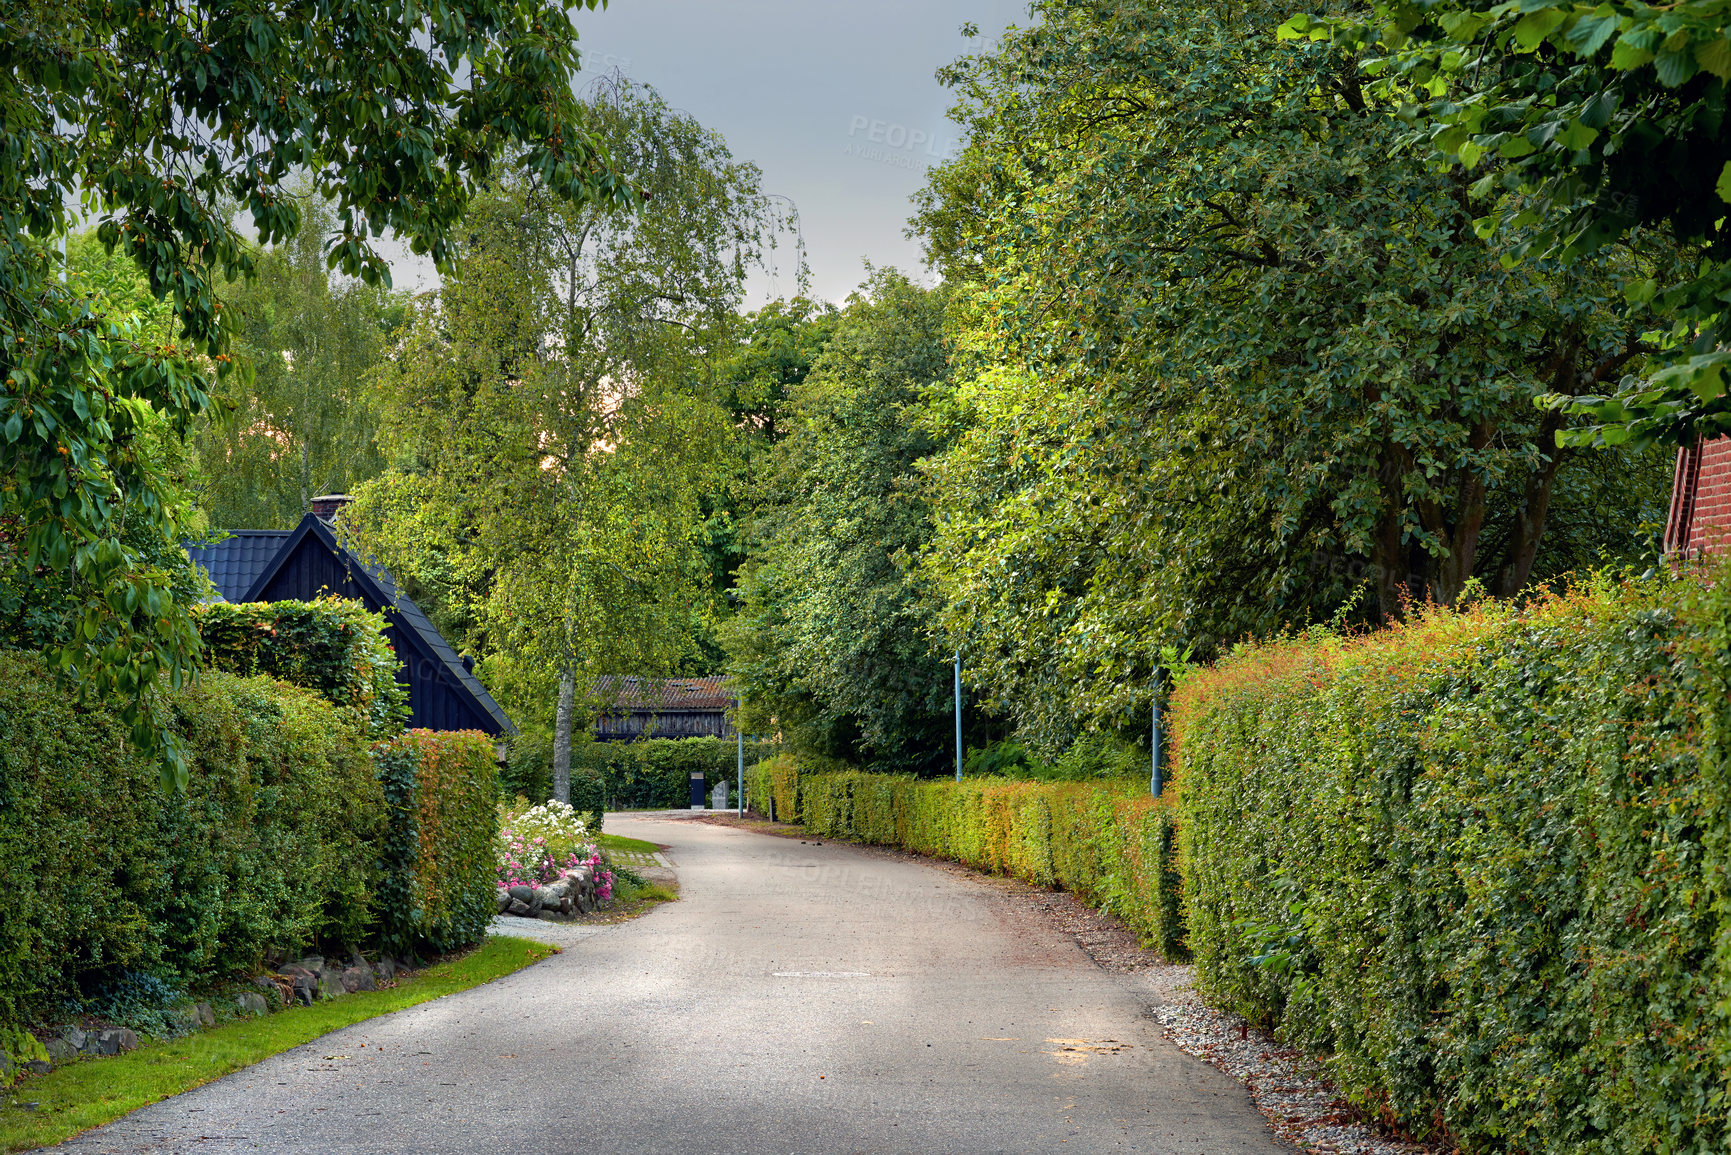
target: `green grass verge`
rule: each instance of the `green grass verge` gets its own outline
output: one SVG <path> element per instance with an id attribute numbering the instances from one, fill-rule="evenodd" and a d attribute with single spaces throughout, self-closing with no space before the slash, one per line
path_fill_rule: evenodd
<path id="1" fill-rule="evenodd" d="M 654 855 L 660 851 L 659 845 L 649 841 L 602 833 L 599 838 L 600 849 L 608 851 Z"/>
<path id="2" fill-rule="evenodd" d="M 14 1152 L 57 1143 L 87 1129 L 105 1124 L 137 1109 L 188 1090 L 349 1025 L 486 983 L 548 957 L 556 948 L 544 943 L 495 935 L 471 953 L 429 968 L 387 990 L 363 992 L 306 1007 L 294 1007 L 256 1018 L 238 1020 L 179 1040 L 145 1043 L 128 1055 L 75 1061 L 45 1075 L 28 1077 L 6 1095 L 0 1111 L 0 1152 Z M 40 1104 L 32 1111 L 15 1105 L 30 1100 Z"/>
<path id="3" fill-rule="evenodd" d="M 657 882 L 648 882 L 640 886 L 629 883 L 621 883 L 618 890 L 617 901 L 625 905 L 642 903 L 643 909 L 666 902 L 679 900 L 677 890 L 665 884 Z"/>

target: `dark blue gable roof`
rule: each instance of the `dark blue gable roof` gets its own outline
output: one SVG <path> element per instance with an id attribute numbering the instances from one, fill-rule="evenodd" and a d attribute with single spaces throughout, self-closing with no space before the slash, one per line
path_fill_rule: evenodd
<path id="1" fill-rule="evenodd" d="M 290 531 L 262 531 L 244 530 L 232 532 L 226 539 L 205 545 L 187 547 L 188 556 L 206 571 L 224 602 L 239 603 L 258 576 L 276 555 L 290 535 Z"/>
<path id="2" fill-rule="evenodd" d="M 310 512 L 292 532 L 256 531 L 243 535 L 259 539 L 276 536 L 276 549 L 253 570 L 250 582 L 234 595 L 207 565 L 225 600 L 236 602 L 307 600 L 330 595 L 358 599 L 375 611 L 383 611 L 392 627 L 389 636 L 400 660 L 399 678 L 410 691 L 410 726 L 439 730 L 478 729 L 494 735 L 516 733 L 518 729 L 419 607 L 399 589 L 384 568 L 364 563 L 338 541 L 327 522 Z M 219 559 L 236 575 L 249 560 L 246 549 L 263 549 L 263 541 L 231 551 L 238 556 Z M 203 557 L 189 549 L 194 560 L 204 565 Z"/>

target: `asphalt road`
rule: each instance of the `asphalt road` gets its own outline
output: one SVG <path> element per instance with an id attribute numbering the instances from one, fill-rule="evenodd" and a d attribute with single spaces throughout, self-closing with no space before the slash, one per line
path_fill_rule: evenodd
<path id="1" fill-rule="evenodd" d="M 607 830 L 671 845 L 684 897 L 626 925 L 569 936 L 564 954 L 491 984 L 354 1026 L 75 1139 L 60 1149 L 82 1152 L 229 1152 L 678 1153 L 1143 1151 L 1223 1154 L 1284 1152 L 1237 1082 L 1162 1042 L 1139 995 L 1093 964 L 1073 941 L 1028 915 L 996 888 L 937 868 L 832 844 L 819 846 L 686 821 L 608 818 Z"/>

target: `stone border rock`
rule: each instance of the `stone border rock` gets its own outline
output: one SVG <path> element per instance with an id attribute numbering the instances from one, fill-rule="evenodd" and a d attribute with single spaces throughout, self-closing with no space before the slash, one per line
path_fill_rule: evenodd
<path id="1" fill-rule="evenodd" d="M 55 1036 L 45 1041 L 44 1046 L 49 1053 L 51 1064 L 37 1060 L 26 1065 L 38 1073 L 46 1073 L 52 1063 L 62 1063 L 83 1055 L 112 1055 L 135 1050 L 139 1044 L 138 1036 L 129 1029 L 117 1027 L 88 1030 L 69 1024 L 60 1028 Z M 198 1004 L 204 1011 L 209 1011 L 208 1004 Z"/>
<path id="2" fill-rule="evenodd" d="M 568 872 L 559 879 L 541 887 L 519 886 L 499 889 L 497 895 L 497 914 L 533 919 L 544 912 L 567 915 L 592 912 L 600 905 L 594 868 L 583 866 Z"/>
<path id="3" fill-rule="evenodd" d="M 348 963 L 328 961 L 322 956 L 306 956 L 292 963 L 281 964 L 279 971 L 254 979 L 261 988 L 274 987 L 284 1003 L 294 1001 L 310 1007 L 315 1001 L 379 989 L 378 982 L 391 980 L 402 967 L 389 955 L 383 955 L 375 965 L 357 951 Z M 243 1012 L 247 1012 L 250 999 L 258 999 L 250 1004 L 256 1006 L 264 1000 L 243 993 L 237 1000 Z"/>
<path id="4" fill-rule="evenodd" d="M 242 1017 L 257 1017 L 296 1003 L 309 1006 L 315 1002 L 357 992 L 377 990 L 381 981 L 388 982 L 407 969 L 389 956 L 382 956 L 375 965 L 357 951 L 349 963 L 327 961 L 323 956 L 308 956 L 290 963 L 280 963 L 253 978 L 254 991 L 242 991 L 235 996 L 235 1012 Z M 81 1027 L 73 1023 L 53 1028 L 47 1037 L 37 1032 L 50 1059 L 27 1062 L 24 1067 L 36 1074 L 46 1074 L 55 1066 L 83 1057 L 104 1056 L 130 1052 L 140 1045 L 135 1031 L 116 1026 Z M 167 1012 L 176 1037 L 217 1026 L 217 1013 L 209 1001 L 182 1005 Z"/>

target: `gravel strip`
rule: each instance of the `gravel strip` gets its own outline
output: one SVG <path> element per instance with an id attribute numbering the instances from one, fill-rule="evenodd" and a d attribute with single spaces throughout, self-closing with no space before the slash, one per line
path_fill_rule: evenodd
<path id="1" fill-rule="evenodd" d="M 530 939 L 563 947 L 573 945 L 583 940 L 606 932 L 610 927 L 604 924 L 588 924 L 547 919 L 501 916 L 495 917 L 489 929 L 490 934 Z"/>
<path id="2" fill-rule="evenodd" d="M 1156 979 L 1166 986 L 1163 1002 L 1150 1007 L 1150 1013 L 1175 1045 L 1246 1083 L 1256 1105 L 1280 1137 L 1307 1151 L 1376 1155 L 1406 1155 L 1435 1152 L 1443 1149 L 1402 1140 L 1367 1122 L 1300 1053 L 1277 1042 L 1265 1032 L 1250 1027 L 1239 1016 L 1209 1008 L 1189 984 L 1190 967 L 1162 965 L 1173 974 Z"/>

